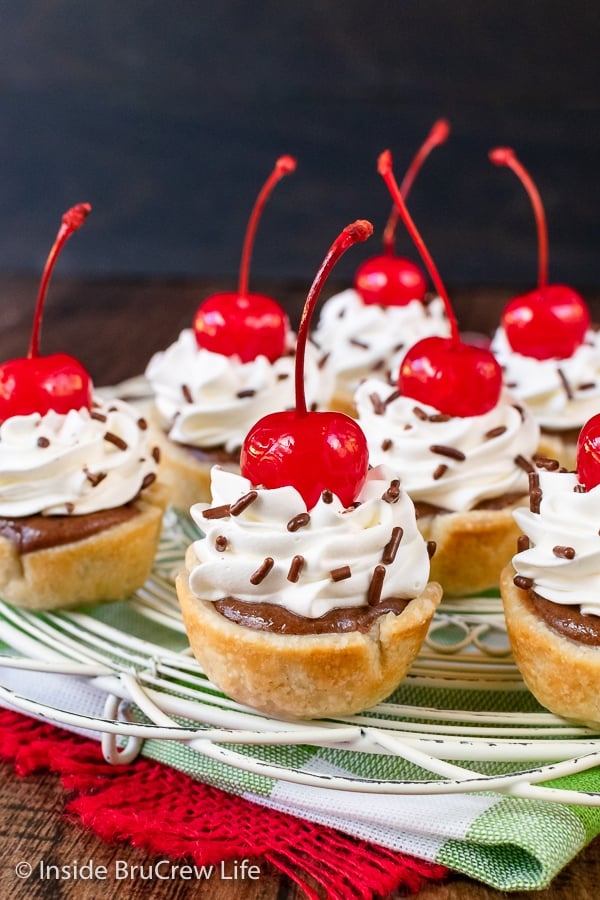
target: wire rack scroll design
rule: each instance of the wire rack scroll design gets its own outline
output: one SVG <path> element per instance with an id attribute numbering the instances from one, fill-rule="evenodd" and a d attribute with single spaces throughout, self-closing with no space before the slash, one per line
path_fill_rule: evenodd
<path id="1" fill-rule="evenodd" d="M 525 688 L 510 655 L 498 600 L 490 597 L 444 603 L 435 618 L 422 651 L 403 684 L 389 700 L 361 714 L 343 719 L 312 722 L 279 721 L 233 702 L 211 684 L 189 652 L 172 581 L 186 547 L 197 535 L 189 521 L 168 513 L 151 579 L 127 604 L 110 604 L 90 610 L 37 613 L 14 609 L 0 600 L 0 702 L 61 725 L 101 733 L 105 758 L 114 765 L 132 761 L 147 741 L 176 741 L 195 753 L 251 775 L 319 788 L 392 795 L 444 794 L 492 791 L 516 797 L 600 806 L 600 793 L 547 786 L 545 782 L 582 773 L 600 764 L 600 734 L 556 717 L 539 707 Z M 1 673 L 20 671 L 62 676 L 67 685 L 84 681 L 106 697 L 102 715 L 87 715 L 67 703 L 51 704 L 6 685 Z M 294 761 L 293 748 L 313 748 Z"/>

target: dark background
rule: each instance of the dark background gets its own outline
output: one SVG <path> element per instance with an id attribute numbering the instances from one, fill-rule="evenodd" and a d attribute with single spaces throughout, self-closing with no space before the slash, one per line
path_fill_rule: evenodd
<path id="1" fill-rule="evenodd" d="M 255 195 L 279 154 L 296 155 L 298 171 L 278 185 L 262 222 L 255 246 L 253 276 L 311 280 L 325 251 L 342 226 L 356 218 L 371 218 L 378 231 L 367 247 L 352 250 L 336 274 L 349 278 L 361 257 L 375 253 L 391 201 L 376 169 L 377 154 L 388 146 L 393 152 L 398 178 L 437 117 L 449 117 L 453 130 L 448 144 L 433 153 L 413 191 L 409 205 L 448 284 L 533 285 L 537 271 L 535 226 L 527 197 L 512 173 L 489 164 L 486 151 L 496 144 L 511 144 L 536 180 L 546 206 L 549 226 L 551 279 L 581 288 L 600 284 L 598 244 L 600 103 L 598 86 L 599 8 L 594 0 L 564 2 L 498 2 L 431 0 L 304 0 L 300 3 L 228 0 L 212 3 L 156 0 L 16 0 L 0 3 L 0 272 L 39 272 L 63 210 L 77 201 L 91 201 L 94 210 L 83 231 L 70 242 L 59 265 L 59 272 L 91 275 L 236 276 L 244 229 Z M 409 256 L 415 252 L 403 232 L 397 248 Z"/>

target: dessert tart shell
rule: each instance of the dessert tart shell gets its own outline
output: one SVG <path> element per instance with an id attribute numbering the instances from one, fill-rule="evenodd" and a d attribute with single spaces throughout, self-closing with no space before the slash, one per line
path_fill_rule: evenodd
<path id="1" fill-rule="evenodd" d="M 498 587 L 501 571 L 514 555 L 520 530 L 513 518 L 513 510 L 528 503 L 528 498 L 524 495 L 522 500 L 500 509 L 469 510 L 421 516 L 416 523 L 425 540 L 435 542 L 436 549 L 431 561 L 430 578 L 441 584 L 445 595 L 464 596 Z"/>
<path id="2" fill-rule="evenodd" d="M 7 602 L 20 608 L 42 611 L 123 599 L 134 593 L 149 576 L 160 537 L 163 515 L 166 504 L 166 492 L 160 483 L 156 482 L 134 503 L 138 513 L 127 520 L 81 540 L 20 554 L 17 545 L 8 538 L 0 537 L 0 596 Z"/>
<path id="3" fill-rule="evenodd" d="M 230 621 L 218 612 L 211 601 L 198 599 L 190 590 L 188 575 L 186 571 L 177 577 L 176 588 L 185 627 L 194 654 L 210 680 L 222 691 L 236 701 L 268 714 L 285 719 L 309 719 L 353 714 L 368 708 L 385 699 L 403 679 L 419 651 L 442 595 L 440 585 L 431 583 L 398 615 L 388 613 L 380 617 L 367 633 L 353 632 L 330 634 L 289 635 L 251 629 Z"/>
<path id="4" fill-rule="evenodd" d="M 514 659 L 528 688 L 540 704 L 556 715 L 596 729 L 600 728 L 600 647 L 586 645 L 558 633 L 532 611 L 527 601 L 528 592 L 519 588 L 513 582 L 515 571 L 511 563 L 502 570 L 500 586 L 508 634 Z"/>

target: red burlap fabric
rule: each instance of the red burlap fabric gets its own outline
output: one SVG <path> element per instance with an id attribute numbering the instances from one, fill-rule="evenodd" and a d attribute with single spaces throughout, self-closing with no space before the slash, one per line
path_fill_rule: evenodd
<path id="1" fill-rule="evenodd" d="M 56 773 L 64 787 L 76 795 L 67 804 L 65 813 L 108 842 L 127 842 L 152 854 L 165 855 L 174 860 L 188 859 L 197 865 L 244 857 L 266 860 L 299 884 L 309 898 L 329 897 L 333 900 L 381 897 L 399 889 L 416 894 L 427 880 L 441 880 L 448 872 L 443 867 L 355 839 L 332 829 L 273 811 L 201 783 L 169 767 L 141 758 L 126 767 L 112 767 L 104 762 L 98 743 L 0 708 L 0 759 L 14 762 L 16 772 L 25 776 L 44 769 Z"/>

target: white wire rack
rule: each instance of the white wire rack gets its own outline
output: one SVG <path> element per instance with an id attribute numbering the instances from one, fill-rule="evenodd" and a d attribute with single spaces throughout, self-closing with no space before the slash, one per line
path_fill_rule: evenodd
<path id="1" fill-rule="evenodd" d="M 211 684 L 189 651 L 173 585 L 174 573 L 181 567 L 185 548 L 197 535 L 191 522 L 168 513 L 151 579 L 127 604 L 111 604 L 86 610 L 34 613 L 16 609 L 0 601 L 0 702 L 60 725 L 100 732 L 105 758 L 115 765 L 133 760 L 147 740 L 178 741 L 194 752 L 245 772 L 268 778 L 345 791 L 396 795 L 439 794 L 491 791 L 517 797 L 600 806 L 600 774 L 597 791 L 548 786 L 544 782 L 588 771 L 600 764 L 600 734 L 559 718 L 540 708 L 527 691 L 511 656 L 499 599 L 491 597 L 447 602 L 439 608 L 422 651 L 402 685 L 389 700 L 355 717 L 307 722 L 275 720 L 232 701 Z M 103 715 L 89 716 L 76 709 L 46 703 L 14 688 L 14 674 L 17 670 L 63 676 L 67 685 L 83 682 L 106 694 Z M 369 754 L 369 779 L 352 774 L 328 775 L 311 766 L 311 760 L 300 765 L 288 764 L 290 746 L 341 750 L 350 762 L 354 754 Z M 13 687 L 8 687 L 1 673 L 12 672 Z"/>

